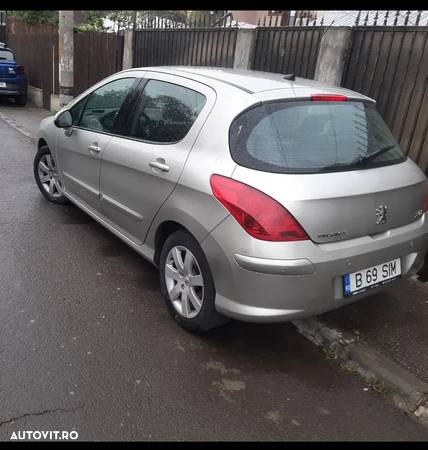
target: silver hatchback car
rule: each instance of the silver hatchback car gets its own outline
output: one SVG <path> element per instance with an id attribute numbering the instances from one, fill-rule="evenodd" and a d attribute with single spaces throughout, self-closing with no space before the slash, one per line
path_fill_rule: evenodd
<path id="1" fill-rule="evenodd" d="M 380 291 L 386 284 L 413 274 L 422 266 L 428 242 L 426 177 L 416 164 L 406 157 L 377 111 L 373 100 L 353 91 L 279 74 L 201 67 L 168 66 L 131 69 L 112 75 L 81 94 L 55 116 L 41 121 L 33 170 L 39 189 L 48 200 L 57 203 L 73 202 L 159 268 L 162 292 L 175 320 L 186 329 L 200 333 L 224 322 L 228 317 L 255 322 L 282 321 L 316 315 Z"/>

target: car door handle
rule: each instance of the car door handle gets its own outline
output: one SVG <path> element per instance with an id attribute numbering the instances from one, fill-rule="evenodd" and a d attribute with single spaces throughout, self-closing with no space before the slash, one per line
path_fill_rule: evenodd
<path id="1" fill-rule="evenodd" d="M 88 148 L 91 153 L 99 153 L 101 150 L 101 148 L 95 143 L 90 145 L 89 144 Z"/>
<path id="2" fill-rule="evenodd" d="M 160 158 L 155 161 L 149 163 L 150 167 L 154 168 L 152 169 L 157 169 L 163 172 L 167 172 L 171 169 L 170 168 L 169 166 L 165 164 L 165 160 L 161 158 Z"/>

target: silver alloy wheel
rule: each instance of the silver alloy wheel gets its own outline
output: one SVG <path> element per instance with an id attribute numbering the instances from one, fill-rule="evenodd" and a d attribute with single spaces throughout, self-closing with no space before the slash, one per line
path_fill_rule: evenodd
<path id="1" fill-rule="evenodd" d="M 194 318 L 199 312 L 202 306 L 204 291 L 203 279 L 200 268 L 196 259 L 192 253 L 186 247 L 180 246 L 175 246 L 168 253 L 165 264 L 165 277 L 166 285 L 169 297 L 174 307 L 179 314 L 188 319 Z"/>
<path id="2" fill-rule="evenodd" d="M 38 165 L 38 173 L 40 181 L 44 189 L 52 196 L 56 198 L 62 196 L 62 190 L 61 185 L 55 163 L 51 155 L 49 154 L 44 154 L 40 159 Z"/>

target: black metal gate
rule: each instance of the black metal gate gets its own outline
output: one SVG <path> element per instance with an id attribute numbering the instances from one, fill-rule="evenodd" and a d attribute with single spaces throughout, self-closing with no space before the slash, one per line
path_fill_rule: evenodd
<path id="1" fill-rule="evenodd" d="M 164 65 L 191 65 L 212 66 L 233 67 L 237 34 L 238 30 L 234 28 L 191 28 L 177 29 L 158 29 L 136 30 L 134 34 L 134 58 L 133 67 Z"/>
<path id="2" fill-rule="evenodd" d="M 320 42 L 324 31 L 324 27 L 318 26 L 306 26 L 298 27 L 288 26 L 286 27 L 259 27 L 256 31 L 256 42 L 253 57 L 252 69 L 280 73 L 294 73 L 299 76 L 313 79 L 315 74 L 315 70 L 319 49 Z"/>

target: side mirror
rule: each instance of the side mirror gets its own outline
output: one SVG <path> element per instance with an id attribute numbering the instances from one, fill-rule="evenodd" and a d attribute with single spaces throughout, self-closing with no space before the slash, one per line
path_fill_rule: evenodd
<path id="1" fill-rule="evenodd" d="M 54 122 L 55 126 L 59 128 L 65 128 L 63 129 L 71 128 L 72 126 L 72 116 L 70 112 L 71 111 L 65 110 L 60 113 L 55 117 Z"/>

